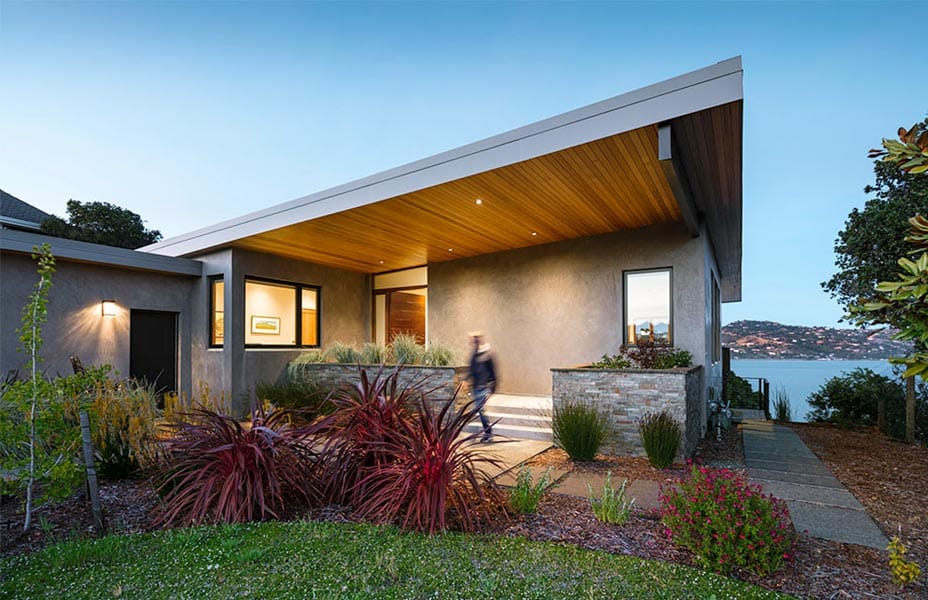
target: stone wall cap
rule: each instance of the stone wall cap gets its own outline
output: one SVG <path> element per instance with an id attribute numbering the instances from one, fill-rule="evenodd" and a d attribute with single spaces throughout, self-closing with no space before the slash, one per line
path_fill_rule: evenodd
<path id="1" fill-rule="evenodd" d="M 551 368 L 551 372 L 603 372 L 626 373 L 665 374 L 677 375 L 690 373 L 702 369 L 702 365 L 697 365 L 690 367 L 685 367 L 665 369 L 626 368 L 622 369 L 598 368 L 587 365 L 579 365 L 581 366 Z"/>

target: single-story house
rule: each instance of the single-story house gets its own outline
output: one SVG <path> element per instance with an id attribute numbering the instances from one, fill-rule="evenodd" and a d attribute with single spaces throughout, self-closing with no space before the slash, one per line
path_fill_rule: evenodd
<path id="1" fill-rule="evenodd" d="M 274 379 L 301 352 L 337 341 L 387 341 L 398 330 L 466 348 L 468 331 L 483 329 L 496 350 L 503 393 L 551 395 L 553 369 L 589 363 L 645 336 L 688 350 L 701 367 L 700 392 L 704 399 L 721 384 L 720 303 L 741 300 L 742 68 L 738 57 L 384 172 L 131 251 L 106 249 L 64 240 L 49 240 L 59 258 L 46 341 L 49 370 L 65 370 L 67 356 L 78 353 L 85 362 L 110 362 L 123 373 L 138 372 L 135 362 L 162 373 L 166 387 L 189 392 L 203 383 L 231 394 L 239 409 L 247 406 L 247 394 L 256 381 Z M 2 370 L 14 369 L 22 359 L 13 355 L 12 330 L 32 282 L 28 251 L 41 235 L 2 228 Z M 103 316 L 103 300 L 115 302 L 115 316 Z M 161 348 L 156 357 L 142 358 L 149 348 Z"/>

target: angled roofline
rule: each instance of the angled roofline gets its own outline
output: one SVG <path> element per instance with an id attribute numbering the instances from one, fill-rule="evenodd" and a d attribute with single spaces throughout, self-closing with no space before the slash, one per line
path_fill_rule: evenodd
<path id="1" fill-rule="evenodd" d="M 140 250 L 172 256 L 186 256 L 227 245 L 237 240 L 290 225 L 355 208 L 519 162 L 613 135 L 666 121 L 676 117 L 743 99 L 741 56 L 737 57 L 525 126 L 335 187 L 158 242 Z"/>
<path id="2" fill-rule="evenodd" d="M 201 277 L 203 270 L 203 263 L 192 259 L 172 257 L 140 251 L 54 237 L 23 231 L 4 228 L 0 228 L 0 251 L 29 254 L 34 252 L 34 247 L 46 243 L 50 245 L 52 253 L 57 259 L 152 272 Z"/>

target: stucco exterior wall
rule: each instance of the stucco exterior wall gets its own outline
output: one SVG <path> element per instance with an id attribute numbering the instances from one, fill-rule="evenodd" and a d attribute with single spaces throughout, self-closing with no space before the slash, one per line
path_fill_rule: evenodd
<path id="1" fill-rule="evenodd" d="M 195 379 L 209 382 L 211 387 L 231 393 L 234 411 L 243 415 L 249 408 L 255 383 L 264 381 L 275 382 L 285 374 L 287 365 L 302 352 L 302 348 L 245 348 L 245 327 L 244 286 L 246 277 L 257 277 L 320 287 L 321 339 L 323 347 L 335 340 L 362 341 L 370 338 L 370 281 L 366 275 L 306 262 L 240 249 L 231 249 L 194 258 L 206 262 L 204 275 L 222 275 L 226 284 L 224 290 L 225 319 L 224 346 L 220 349 L 208 349 L 209 282 L 206 276 L 200 284 L 202 296 L 198 304 L 204 315 L 198 327 L 198 347 L 203 349 L 203 356 L 194 375 Z"/>
<path id="2" fill-rule="evenodd" d="M 194 292 L 199 280 L 191 276 L 162 274 L 62 260 L 58 260 L 49 293 L 48 320 L 43 327 L 42 369 L 49 375 L 73 373 L 68 356 L 77 355 L 85 366 L 109 364 L 121 375 L 129 376 L 129 354 L 130 308 L 178 312 L 178 389 L 189 394 L 192 377 L 191 364 Z M 16 329 L 20 326 L 22 309 L 37 280 L 36 264 L 28 255 L 4 251 L 0 257 L 0 278 L 2 282 L 2 297 L 0 301 L 0 371 L 4 376 L 9 370 L 21 368 L 26 357 L 17 350 L 19 344 Z M 104 298 L 116 300 L 117 312 L 115 317 L 101 317 L 101 302 Z"/>
<path id="3" fill-rule="evenodd" d="M 551 369 L 593 362 L 603 354 L 614 354 L 623 342 L 623 271 L 672 267 L 673 345 L 691 351 L 695 365 L 707 364 L 707 242 L 704 235 L 693 239 L 679 223 L 614 233 L 429 265 L 429 337 L 463 346 L 469 330 L 484 330 L 495 350 L 503 393 L 550 394 L 552 389 Z"/>

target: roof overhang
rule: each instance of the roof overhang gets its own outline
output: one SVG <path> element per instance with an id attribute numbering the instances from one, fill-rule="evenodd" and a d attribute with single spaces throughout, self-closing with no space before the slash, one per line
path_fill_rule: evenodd
<path id="1" fill-rule="evenodd" d="M 247 248 L 358 271 L 374 273 L 679 220 L 695 235 L 704 223 L 720 266 L 723 300 L 740 300 L 741 274 L 742 67 L 740 57 L 727 61 L 387 171 L 151 245 L 143 250 L 173 256 L 191 256 L 222 247 Z"/>
<path id="2" fill-rule="evenodd" d="M 163 255 L 49 236 L 23 231 L 4 228 L 0 228 L 0 251 L 27 254 L 35 253 L 35 248 L 47 243 L 56 259 L 117 268 L 168 274 L 198 277 L 202 275 L 204 265 L 200 261 Z"/>

